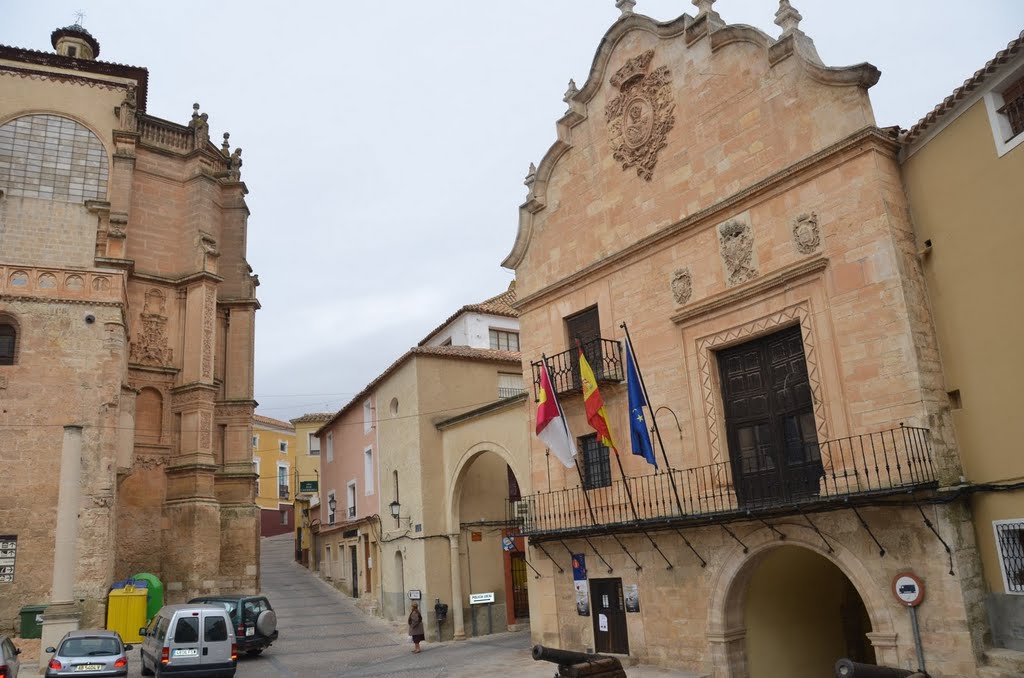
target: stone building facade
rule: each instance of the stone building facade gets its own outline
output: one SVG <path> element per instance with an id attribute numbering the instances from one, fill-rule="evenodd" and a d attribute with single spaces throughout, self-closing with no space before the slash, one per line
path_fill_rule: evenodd
<path id="1" fill-rule="evenodd" d="M 102 626 L 110 582 L 144 570 L 162 578 L 170 602 L 221 589 L 256 590 L 259 576 L 258 516 L 252 460 L 253 340 L 257 280 L 246 261 L 246 188 L 240 179 L 240 151 L 211 143 L 207 115 L 196 105 L 186 125 L 163 120 L 146 113 L 148 78 L 146 69 L 98 61 L 99 42 L 76 24 L 52 33 L 56 54 L 0 45 L 0 415 L 5 492 L 0 499 L 0 525 L 18 544 L 13 576 L 0 585 L 0 626 L 11 626 L 21 605 L 49 602 L 43 642 L 73 625 Z"/>
<path id="2" fill-rule="evenodd" d="M 984 631 L 983 584 L 968 505 L 947 495 L 961 474 L 937 348 L 900 171 L 897 133 L 876 127 L 867 91 L 881 76 L 869 63 L 840 68 L 824 66 L 794 7 L 782 0 L 776 13 L 777 38 L 751 26 L 727 24 L 710 0 L 694 0 L 698 12 L 661 24 L 633 11 L 634 2 L 619 1 L 622 14 L 602 38 L 585 84 L 570 83 L 556 141 L 529 175 L 515 243 L 503 265 L 516 271 L 524 369 L 538 383 L 544 355 L 579 450 L 576 469 L 561 466 L 534 437 L 530 459 L 533 493 L 510 506 L 510 516 L 529 540 L 530 561 L 542 575 L 529 580 L 533 640 L 554 647 L 628 654 L 645 661 L 723 678 L 829 675 L 838 658 L 918 669 L 910 614 L 898 597 L 897 576 L 910 571 L 924 582 L 928 596 L 917 610 L 927 671 L 936 676 L 978 676 Z M 577 358 L 580 344 L 595 372 L 620 454 L 599 443 L 586 423 Z M 624 365 L 627 330 L 645 381 L 649 405 L 630 415 Z M 657 468 L 630 452 L 630 422 L 639 416 L 653 431 Z"/>

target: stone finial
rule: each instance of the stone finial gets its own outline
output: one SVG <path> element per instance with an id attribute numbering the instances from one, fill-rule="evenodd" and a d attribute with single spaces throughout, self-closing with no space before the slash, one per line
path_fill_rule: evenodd
<path id="1" fill-rule="evenodd" d="M 778 11 L 775 14 L 775 19 L 774 23 L 783 29 L 783 35 L 787 35 L 794 32 L 800 32 L 799 28 L 799 24 L 803 17 L 796 9 L 792 7 L 789 0 L 780 0 Z"/>
<path id="2" fill-rule="evenodd" d="M 636 4 L 636 0 L 616 0 L 615 6 L 620 10 L 622 16 L 633 14 L 633 9 Z"/>
<path id="3" fill-rule="evenodd" d="M 720 15 L 712 8 L 716 0 L 692 0 L 692 4 L 698 8 L 698 17 L 705 15 L 709 15 L 709 18 L 720 19 Z"/>
<path id="4" fill-rule="evenodd" d="M 568 86 L 563 98 L 563 102 L 570 104 L 572 99 L 579 91 L 574 79 L 570 79 Z"/>
<path id="5" fill-rule="evenodd" d="M 199 113 L 200 107 L 200 103 L 193 103 L 193 111 L 191 117 L 194 124 L 200 116 Z"/>
<path id="6" fill-rule="evenodd" d="M 536 166 L 532 161 L 529 166 L 528 172 L 524 180 L 524 185 L 531 189 L 535 181 L 536 175 Z"/>
<path id="7" fill-rule="evenodd" d="M 230 135 L 227 131 L 223 135 L 223 139 L 221 149 L 222 154 L 226 157 L 230 157 L 230 150 L 229 139 Z"/>

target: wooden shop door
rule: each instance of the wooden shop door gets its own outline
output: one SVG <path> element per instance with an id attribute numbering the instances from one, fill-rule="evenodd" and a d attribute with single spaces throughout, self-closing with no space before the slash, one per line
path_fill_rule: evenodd
<path id="1" fill-rule="evenodd" d="M 622 583 L 620 578 L 590 579 L 590 588 L 596 652 L 627 655 L 629 650 L 627 627 Z"/>

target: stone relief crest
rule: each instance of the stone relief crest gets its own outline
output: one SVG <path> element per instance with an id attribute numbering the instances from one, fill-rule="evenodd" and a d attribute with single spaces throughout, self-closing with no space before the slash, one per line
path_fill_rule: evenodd
<path id="1" fill-rule="evenodd" d="M 809 254 L 816 250 L 820 244 L 820 234 L 817 217 L 815 213 L 801 215 L 794 221 L 792 230 L 793 238 L 798 250 L 802 254 Z"/>
<path id="2" fill-rule="evenodd" d="M 670 287 L 677 304 L 681 305 L 685 304 L 690 300 L 692 293 L 692 277 L 689 267 L 676 269 L 673 274 L 670 283 Z"/>
<path id="3" fill-rule="evenodd" d="M 166 366 L 171 363 L 173 356 L 173 349 L 168 346 L 166 330 L 167 318 L 165 314 L 166 300 L 164 293 L 156 288 L 152 288 L 145 294 L 145 301 L 143 310 L 140 316 L 141 328 L 136 341 L 130 343 L 130 361 L 138 364 L 158 366 Z"/>
<path id="4" fill-rule="evenodd" d="M 610 84 L 620 91 L 605 107 L 614 159 L 622 163 L 622 170 L 635 166 L 639 176 L 650 182 L 659 151 L 667 145 L 666 136 L 675 124 L 674 105 L 671 96 L 671 82 L 669 69 L 663 66 L 647 73 L 655 51 L 649 50 L 631 59 L 611 77 Z"/>
<path id="5" fill-rule="evenodd" d="M 735 219 L 721 224 L 718 229 L 719 233 L 720 251 L 725 266 L 727 278 L 727 284 L 731 286 L 743 283 L 757 276 L 758 273 L 753 258 L 754 253 L 753 249 L 754 241 L 752 229 L 748 223 Z"/>

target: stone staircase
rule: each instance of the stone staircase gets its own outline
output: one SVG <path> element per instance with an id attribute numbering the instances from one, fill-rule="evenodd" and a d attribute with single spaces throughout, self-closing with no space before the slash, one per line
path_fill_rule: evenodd
<path id="1" fill-rule="evenodd" d="M 979 670 L 979 678 L 1019 678 L 1024 675 L 1024 652 L 998 648 L 990 648 L 985 651 L 985 657 L 986 665 Z"/>

